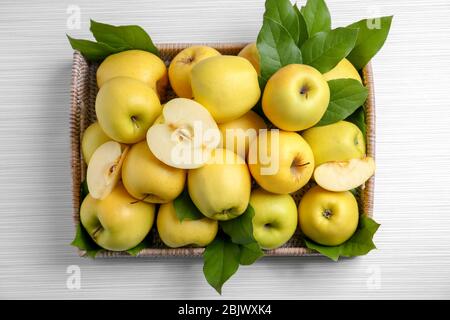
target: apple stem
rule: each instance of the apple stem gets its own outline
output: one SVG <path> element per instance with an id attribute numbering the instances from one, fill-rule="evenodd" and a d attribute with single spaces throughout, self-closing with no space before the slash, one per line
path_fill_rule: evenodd
<path id="1" fill-rule="evenodd" d="M 310 164 L 310 162 L 308 162 L 298 165 L 295 166 L 301 167 L 306 166 Z"/>
<path id="2" fill-rule="evenodd" d="M 305 98 L 308 99 L 308 94 L 309 88 L 307 86 L 303 86 L 300 91 L 301 96 L 302 95 L 305 95 Z"/>
<path id="3" fill-rule="evenodd" d="M 97 236 L 98 232 L 100 232 L 103 228 L 101 225 L 99 226 L 94 230 L 92 234 L 92 238 L 94 238 L 94 240 Z"/>
<path id="4" fill-rule="evenodd" d="M 136 127 L 137 128 L 139 129 L 139 124 L 135 121 L 137 121 L 137 118 L 134 116 L 132 116 L 131 119 L 133 123 Z"/>
<path id="5" fill-rule="evenodd" d="M 194 57 L 190 56 L 188 57 L 184 58 L 186 59 L 181 60 L 183 63 L 188 64 L 192 63 L 195 59 Z"/>
<path id="6" fill-rule="evenodd" d="M 131 204 L 135 204 L 139 202 L 145 201 L 146 198 L 149 197 L 149 194 L 146 194 L 145 197 L 141 198 L 143 199 L 138 199 L 132 202 L 129 203 Z"/>

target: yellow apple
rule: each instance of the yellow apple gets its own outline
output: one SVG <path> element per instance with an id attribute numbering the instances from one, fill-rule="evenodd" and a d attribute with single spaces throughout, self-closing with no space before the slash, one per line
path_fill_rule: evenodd
<path id="1" fill-rule="evenodd" d="M 173 200 L 183 191 L 186 178 L 186 170 L 171 167 L 158 160 L 153 154 L 144 140 L 131 147 L 124 161 L 122 171 L 122 180 L 126 189 L 133 197 L 149 203 L 166 203 Z"/>
<path id="2" fill-rule="evenodd" d="M 159 96 L 164 96 L 166 87 L 168 83 L 167 69 L 164 62 L 157 56 L 149 52 L 141 50 L 128 50 L 108 56 L 100 65 L 97 71 L 97 82 L 99 89 L 109 80 L 116 77 L 130 77 L 144 82 L 147 86 L 156 91 Z"/>
<path id="3" fill-rule="evenodd" d="M 210 57 L 220 55 L 220 53 L 212 47 L 198 45 L 196 46 L 192 46 L 185 49 L 178 53 L 172 60 L 169 67 L 169 78 L 171 86 L 177 96 L 191 99 L 193 96 L 191 86 L 191 70 L 198 62 Z"/>
<path id="4" fill-rule="evenodd" d="M 86 164 L 89 164 L 90 159 L 95 150 L 101 145 L 106 142 L 111 140 L 111 138 L 105 134 L 98 123 L 99 122 L 95 122 L 88 126 L 83 133 L 81 146 L 82 154 Z"/>
<path id="5" fill-rule="evenodd" d="M 133 78 L 125 77 L 116 77 L 103 84 L 97 95 L 95 106 L 96 113 L 100 126 L 105 133 L 114 140 L 123 143 L 135 143 L 145 139 L 147 131 L 161 112 L 162 108 L 156 93 L 142 82 Z"/>
<path id="6" fill-rule="evenodd" d="M 298 208 L 300 228 L 305 235 L 312 240 L 320 244 L 328 246 L 336 246 L 341 244 L 350 238 L 354 233 L 357 227 L 359 215 L 357 201 L 351 192 L 333 192 L 325 190 L 316 185 L 303 195 Z"/>
<path id="7" fill-rule="evenodd" d="M 250 145 L 248 159 L 248 163 L 251 174 L 256 181 L 261 187 L 270 192 L 280 194 L 285 194 L 295 192 L 304 186 L 310 179 L 313 173 L 314 167 L 314 157 L 311 149 L 305 140 L 298 134 L 294 132 L 273 130 L 265 132 L 261 132 L 258 137 Z"/>
<path id="8" fill-rule="evenodd" d="M 259 133 L 259 130 L 264 129 L 268 129 L 263 119 L 254 112 L 250 111 L 239 118 L 222 124 L 218 126 L 221 132 L 222 142 L 222 147 L 230 150 L 237 154 L 243 158 L 247 156 L 250 143 L 255 139 Z"/>
<path id="9" fill-rule="evenodd" d="M 324 77 L 326 81 L 327 81 L 346 78 L 353 79 L 357 80 L 362 83 L 362 80 L 360 75 L 356 69 L 352 64 L 350 61 L 345 58 L 339 62 L 333 69 L 323 74 Z"/>
<path id="10" fill-rule="evenodd" d="M 193 202 L 200 211 L 206 216 L 212 219 L 219 220 L 227 220 L 235 218 L 244 213 L 248 205 L 250 196 L 251 186 L 251 179 L 250 174 L 244 160 L 233 152 L 225 149 L 215 149 L 209 161 L 201 168 L 189 170 L 188 175 L 188 188 L 189 194 Z"/>
<path id="11" fill-rule="evenodd" d="M 214 120 L 208 110 L 198 103 L 192 100 L 184 98 L 176 98 L 171 100 L 164 105 L 162 116 L 157 119 L 153 125 L 147 132 L 147 142 L 150 149 L 155 156 L 161 161 L 170 166 L 185 169 L 189 169 L 201 167 L 210 158 L 212 150 L 216 148 L 220 142 L 220 132 Z"/>
<path id="12" fill-rule="evenodd" d="M 238 56 L 240 56 L 248 60 L 253 66 L 259 75 L 260 73 L 260 60 L 258 50 L 255 42 L 251 43 L 250 43 L 243 48 L 239 53 Z"/>
<path id="13" fill-rule="evenodd" d="M 114 251 L 122 251 L 130 249 L 139 244 L 146 236 L 149 232 L 154 222 L 155 205 L 136 200 L 128 194 L 122 184 L 118 184 L 112 192 L 104 200 L 98 200 L 89 195 L 86 196 L 80 208 L 80 216 L 81 222 L 90 236 L 97 244 L 103 248 Z"/>
<path id="14" fill-rule="evenodd" d="M 274 249 L 283 245 L 292 237 L 297 227 L 298 214 L 297 213 L 297 207 L 293 198 L 288 194 L 276 194 L 268 192 L 260 188 L 251 191 L 250 204 L 254 210 L 253 225 L 253 232 L 255 240 L 259 243 L 262 248 L 267 249 Z"/>
<path id="15" fill-rule="evenodd" d="M 218 231 L 218 221 L 210 219 L 206 217 L 196 220 L 191 220 L 185 219 L 181 222 L 178 218 L 172 202 L 160 205 L 157 217 L 157 229 L 160 237 L 164 244 L 172 248 L 175 248 L 190 245 L 201 247 L 206 246 L 213 241 Z"/>
<path id="16" fill-rule="evenodd" d="M 262 106 L 264 113 L 271 122 L 279 128 L 288 131 L 300 131 L 311 127 L 318 123 L 324 114 L 328 106 L 330 98 L 330 92 L 328 84 L 321 73 L 311 66 L 298 64 L 290 64 L 280 69 L 274 74 L 269 79 L 264 90 L 262 101 Z"/>
<path id="17" fill-rule="evenodd" d="M 358 187 L 365 183 L 375 172 L 375 163 L 372 157 L 368 157 L 361 159 L 352 159 L 348 161 L 336 161 L 323 163 L 314 170 L 314 179 L 316 183 L 326 190 L 339 192 L 344 191 L 348 191 Z"/>
<path id="18" fill-rule="evenodd" d="M 314 153 L 315 165 L 318 166 L 326 162 L 333 161 L 347 161 L 354 158 L 364 158 L 366 150 L 364 137 L 360 129 L 352 123 L 345 121 L 340 121 L 333 124 L 308 129 L 302 133 L 303 138 L 307 141 Z"/>
<path id="19" fill-rule="evenodd" d="M 241 57 L 221 55 L 206 59 L 201 61 L 192 68 L 191 75 L 191 82 L 194 99 L 205 107 L 212 115 L 216 122 L 222 123 L 236 119 L 242 116 L 250 110 L 258 101 L 261 94 L 258 81 L 258 76 L 255 70 L 249 61 Z"/>

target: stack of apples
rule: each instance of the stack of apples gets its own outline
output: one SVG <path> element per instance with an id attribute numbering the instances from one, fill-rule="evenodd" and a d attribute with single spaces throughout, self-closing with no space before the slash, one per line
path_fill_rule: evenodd
<path id="1" fill-rule="evenodd" d="M 292 64 L 279 69 L 268 81 L 262 93 L 259 84 L 259 57 L 256 46 L 253 42 L 245 47 L 238 56 L 224 55 L 209 46 L 195 46 L 184 49 L 173 58 L 168 68 L 160 58 L 150 52 L 131 50 L 110 55 L 101 63 L 97 71 L 98 92 L 95 107 L 98 121 L 87 127 L 82 138 L 82 153 L 87 166 L 87 183 L 89 191 L 80 208 L 81 222 L 93 240 L 107 250 L 122 251 L 135 247 L 148 235 L 156 219 L 157 231 L 162 241 L 169 247 L 206 246 L 214 240 L 219 229 L 219 222 L 236 218 L 243 214 L 250 204 L 253 209 L 253 236 L 263 249 L 273 249 L 283 245 L 293 236 L 298 226 L 306 237 L 322 245 L 334 246 L 344 243 L 356 231 L 359 216 L 357 202 L 350 190 L 358 187 L 373 175 L 375 168 L 374 160 L 366 156 L 364 135 L 356 125 L 343 121 L 324 126 L 315 126 L 326 112 L 330 99 L 328 80 L 343 78 L 362 79 L 353 65 L 346 58 L 324 75 L 309 65 Z M 202 215 L 200 219 L 179 219 L 173 201 L 185 191 Z M 308 189 L 297 206 L 292 195 L 303 188 Z M 166 100 L 169 84 L 177 97 Z M 253 111 L 260 102 L 265 119 Z"/>

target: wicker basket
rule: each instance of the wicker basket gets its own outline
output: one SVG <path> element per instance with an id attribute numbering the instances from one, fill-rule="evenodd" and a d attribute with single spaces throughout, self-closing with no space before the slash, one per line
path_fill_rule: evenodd
<path id="1" fill-rule="evenodd" d="M 73 202 L 73 218 L 76 225 L 80 223 L 79 215 L 80 199 L 80 183 L 85 179 L 86 167 L 80 151 L 82 133 L 89 125 L 96 120 L 95 107 L 95 100 L 97 92 L 96 75 L 97 63 L 88 63 L 79 52 L 75 52 L 73 60 L 72 73 L 71 102 L 71 115 L 70 119 L 71 135 L 71 158 Z M 363 80 L 369 91 L 368 99 L 365 106 L 367 131 L 367 154 L 373 157 L 375 156 L 375 111 L 373 81 L 371 68 L 369 64 L 363 71 Z M 137 256 L 201 256 L 205 249 L 188 247 L 174 249 L 166 247 L 160 240 L 155 227 L 151 230 L 152 247 L 141 251 Z M 265 251 L 266 256 L 294 256 L 317 255 L 319 254 L 305 247 L 300 233 L 297 231 L 290 241 L 278 249 Z M 364 214 L 372 217 L 373 203 L 374 176 L 360 190 L 358 200 Z M 159 46 L 161 57 L 168 65 L 173 57 L 180 51 L 191 44 L 164 44 Z M 244 47 L 244 43 L 233 43 L 229 44 L 208 44 L 224 54 L 235 55 Z M 130 256 L 129 254 L 120 252 L 102 251 L 95 257 L 103 257 Z M 297 203 L 308 188 L 308 185 L 299 192 L 293 195 Z M 173 92 L 169 89 L 167 97 L 174 97 Z M 78 250 L 81 256 L 85 255 L 86 251 Z"/>

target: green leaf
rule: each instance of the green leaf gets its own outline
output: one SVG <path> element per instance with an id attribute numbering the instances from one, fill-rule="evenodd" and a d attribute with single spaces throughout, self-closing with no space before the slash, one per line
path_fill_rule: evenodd
<path id="1" fill-rule="evenodd" d="M 145 237 L 143 241 L 133 248 L 126 250 L 126 252 L 133 256 L 137 256 L 142 250 L 148 248 L 152 246 L 152 239 L 151 232 L 149 232 L 149 234 Z"/>
<path id="2" fill-rule="evenodd" d="M 266 0 L 265 5 L 265 11 L 264 16 L 282 25 L 289 33 L 296 43 L 298 42 L 299 36 L 299 23 L 297 15 L 290 1 L 288 0 Z"/>
<path id="3" fill-rule="evenodd" d="M 231 237 L 232 242 L 243 245 L 249 244 L 255 241 L 253 234 L 253 226 L 252 222 L 254 215 L 254 209 L 249 204 L 247 208 L 243 214 L 236 218 L 226 221 L 221 221 L 220 224 L 224 232 Z"/>
<path id="4" fill-rule="evenodd" d="M 338 246 L 334 247 L 330 246 L 324 246 L 316 243 L 306 238 L 304 240 L 307 248 L 309 248 L 317 251 L 318 252 L 334 261 L 337 261 L 340 255 L 340 247 Z"/>
<path id="5" fill-rule="evenodd" d="M 260 57 L 260 62 L 262 85 L 278 70 L 282 67 L 294 63 L 302 63 L 302 55 L 300 50 L 297 46 L 296 43 L 287 30 L 280 24 L 266 17 L 263 22 L 263 25 L 257 37 L 257 46 Z"/>
<path id="6" fill-rule="evenodd" d="M 353 195 L 356 199 L 357 198 L 360 196 L 360 190 L 359 188 L 356 188 L 349 190 Z"/>
<path id="7" fill-rule="evenodd" d="M 364 255 L 376 248 L 375 244 L 373 242 L 373 237 L 380 225 L 372 219 L 362 214 L 360 217 L 358 228 L 354 235 L 350 239 L 342 245 L 341 252 L 341 256 L 350 257 L 355 256 Z"/>
<path id="8" fill-rule="evenodd" d="M 355 44 L 358 32 L 356 29 L 344 28 L 338 28 L 328 32 L 319 32 L 305 42 L 301 47 L 303 62 L 317 69 L 322 73 L 328 72 L 332 69 L 344 58 L 348 55 L 353 48 Z"/>
<path id="9" fill-rule="evenodd" d="M 326 4 L 324 0 L 308 0 L 305 6 L 301 10 L 306 23 L 308 29 L 309 37 L 311 37 L 320 32 L 326 32 L 331 30 L 331 20 L 330 13 Z"/>
<path id="10" fill-rule="evenodd" d="M 192 220 L 197 220 L 205 217 L 198 209 L 194 204 L 191 199 L 188 192 L 187 188 L 175 199 L 173 204 L 178 218 L 181 222 L 185 219 Z"/>
<path id="11" fill-rule="evenodd" d="M 124 50 L 124 48 L 114 48 L 104 43 L 101 43 L 88 40 L 78 39 L 73 38 L 67 35 L 67 37 L 73 49 L 80 51 L 85 58 L 90 61 L 97 61 L 102 60 L 111 54 L 119 52 Z"/>
<path id="12" fill-rule="evenodd" d="M 239 245 L 232 243 L 228 237 L 219 234 L 212 243 L 207 246 L 203 255 L 204 261 L 203 272 L 208 283 L 220 294 L 224 283 L 239 269 L 240 251 Z"/>
<path id="13" fill-rule="evenodd" d="M 125 48 L 126 50 L 137 49 L 147 51 L 157 55 L 159 55 L 158 50 L 145 30 L 139 26 L 133 25 L 116 26 L 102 23 L 91 20 L 90 29 L 94 37 L 98 42 L 103 43 L 115 48 Z"/>
<path id="14" fill-rule="evenodd" d="M 359 256 L 364 255 L 376 248 L 375 244 L 373 242 L 373 237 L 380 225 L 370 218 L 362 214 L 359 219 L 358 228 L 350 239 L 338 246 L 324 246 L 316 243 L 308 239 L 305 239 L 306 246 L 317 251 L 335 261 L 337 261 L 340 256 L 347 257 Z"/>
<path id="15" fill-rule="evenodd" d="M 364 19 L 350 25 L 348 28 L 358 29 L 359 31 L 355 46 L 348 56 L 347 58 L 350 60 L 357 70 L 362 69 L 373 57 L 381 49 L 385 42 L 389 33 L 393 16 L 388 16 L 384 17 L 371 19 Z"/>
<path id="16" fill-rule="evenodd" d="M 364 137 L 366 137 L 366 132 L 365 113 L 364 108 L 365 107 L 361 106 L 355 112 L 349 116 L 346 120 L 353 123 L 358 126 L 358 127 L 361 131 L 362 132 Z"/>
<path id="17" fill-rule="evenodd" d="M 365 100 L 367 99 L 368 91 L 359 81 L 352 79 L 338 79 L 328 81 L 330 92 L 330 101 L 327 109 L 324 115 L 317 125 L 320 126 L 331 124 L 345 119 L 353 113 L 359 107 L 364 104 Z"/>
<path id="18" fill-rule="evenodd" d="M 251 243 L 243 245 L 240 245 L 240 262 L 238 262 L 242 265 L 250 265 L 257 261 L 260 258 L 264 256 L 264 253 L 259 245 L 256 241 Z"/>
<path id="19" fill-rule="evenodd" d="M 80 206 L 82 202 L 89 193 L 88 185 L 86 180 L 84 180 L 80 185 Z"/>
<path id="20" fill-rule="evenodd" d="M 98 252 L 102 250 L 102 248 L 95 243 L 84 228 L 80 222 L 77 226 L 76 231 L 76 235 L 74 239 L 71 244 L 73 246 L 85 251 L 88 256 L 94 258 Z"/>
<path id="21" fill-rule="evenodd" d="M 305 19 L 303 16 L 303 15 L 297 5 L 296 3 L 293 7 L 295 12 L 296 12 L 298 18 L 299 28 L 299 34 L 297 44 L 298 47 L 300 48 L 307 39 L 309 38 L 308 31 Z"/>

